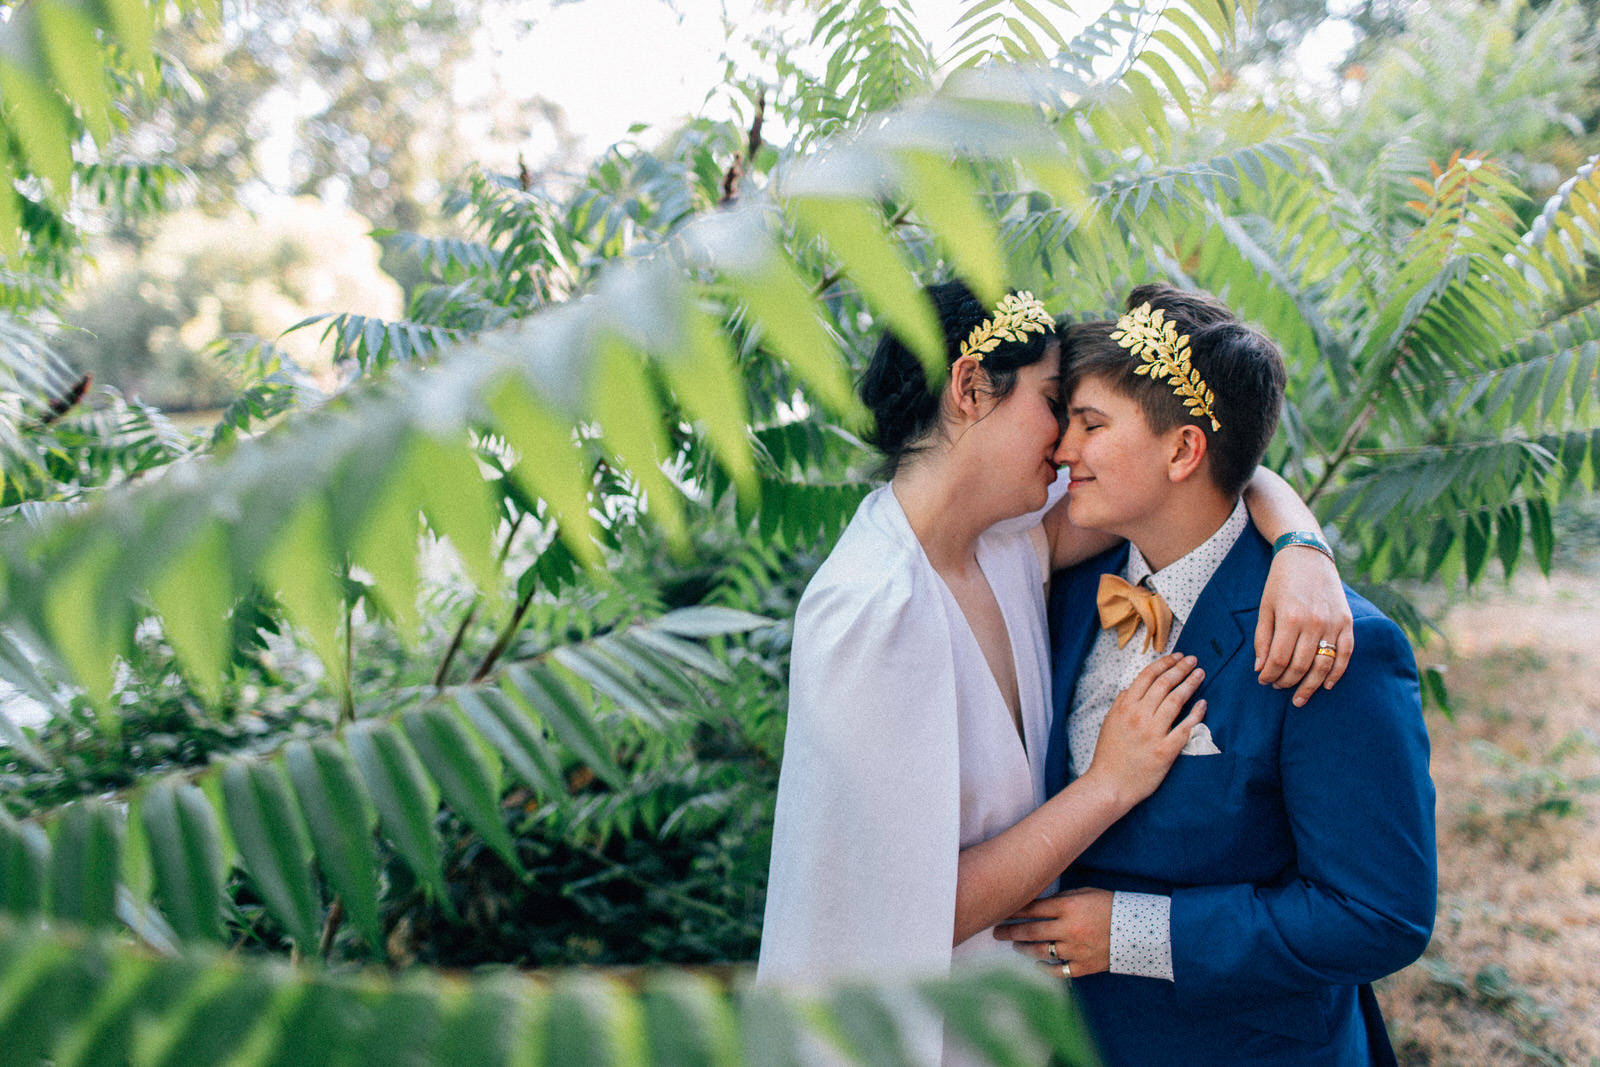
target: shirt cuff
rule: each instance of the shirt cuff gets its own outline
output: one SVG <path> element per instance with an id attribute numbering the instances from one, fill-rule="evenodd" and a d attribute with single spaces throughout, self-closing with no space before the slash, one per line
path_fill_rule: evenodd
<path id="1" fill-rule="evenodd" d="M 1114 973 L 1173 981 L 1174 976 L 1170 932 L 1171 897 L 1166 895 L 1123 892 L 1114 892 L 1113 897 L 1110 938 L 1110 972 Z"/>

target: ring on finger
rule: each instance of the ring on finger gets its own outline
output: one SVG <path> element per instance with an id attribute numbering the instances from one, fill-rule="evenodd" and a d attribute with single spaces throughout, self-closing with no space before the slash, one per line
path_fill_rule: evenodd
<path id="1" fill-rule="evenodd" d="M 1070 964 L 1069 962 L 1064 961 L 1060 963 L 1060 968 L 1061 978 L 1070 980 L 1073 976 L 1072 975 Z"/>
<path id="2" fill-rule="evenodd" d="M 1057 942 L 1051 941 L 1048 946 L 1048 952 L 1050 960 L 1057 963 L 1063 962 L 1057 951 Z"/>
<path id="3" fill-rule="evenodd" d="M 1338 656 L 1335 644 L 1324 639 L 1319 641 L 1315 655 L 1319 656 L 1334 657 Z"/>

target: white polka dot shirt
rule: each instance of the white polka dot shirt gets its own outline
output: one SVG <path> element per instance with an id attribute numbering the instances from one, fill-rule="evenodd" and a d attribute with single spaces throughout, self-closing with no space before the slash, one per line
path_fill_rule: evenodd
<path id="1" fill-rule="evenodd" d="M 1249 514 L 1241 500 L 1221 527 L 1200 546 L 1155 574 L 1137 548 L 1132 547 L 1122 576 L 1132 584 L 1143 583 L 1160 594 L 1174 614 L 1166 648 L 1145 650 L 1142 627 L 1122 650 L 1117 648 L 1115 629 L 1101 629 L 1097 635 L 1077 681 L 1067 724 L 1072 777 L 1083 775 L 1090 763 L 1102 724 L 1116 696 L 1136 679 L 1139 672 L 1175 646 L 1185 621 L 1209 581 L 1249 523 Z M 1170 934 L 1170 896 L 1116 891 L 1113 898 L 1110 956 L 1110 972 L 1173 980 Z"/>

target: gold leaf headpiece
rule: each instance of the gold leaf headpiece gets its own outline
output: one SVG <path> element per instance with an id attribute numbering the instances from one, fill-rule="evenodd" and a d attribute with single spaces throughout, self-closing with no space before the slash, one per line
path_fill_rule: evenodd
<path id="1" fill-rule="evenodd" d="M 1024 291 L 1005 296 L 996 307 L 993 315 L 974 328 L 960 347 L 959 356 L 972 356 L 979 364 L 987 354 L 995 350 L 1002 341 L 1024 342 L 1028 333 L 1045 333 L 1054 328 L 1054 320 L 1031 292 Z"/>
<path id="2" fill-rule="evenodd" d="M 1153 380 L 1169 380 L 1173 390 L 1192 417 L 1209 418 L 1213 431 L 1221 431 L 1213 409 L 1214 395 L 1190 360 L 1189 335 L 1178 333 L 1176 324 L 1166 319 L 1164 309 L 1152 309 L 1148 301 L 1121 316 L 1109 338 L 1140 358 L 1142 364 L 1134 369 L 1135 374 L 1148 376 Z"/>

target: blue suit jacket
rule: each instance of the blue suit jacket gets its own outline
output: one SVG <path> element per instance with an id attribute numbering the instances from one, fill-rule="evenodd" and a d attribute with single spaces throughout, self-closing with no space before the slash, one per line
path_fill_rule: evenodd
<path id="1" fill-rule="evenodd" d="M 1074 991 L 1110 1067 L 1237 1067 L 1241 1065 L 1363 1065 L 1393 1061 L 1369 982 L 1413 962 L 1429 941 L 1437 897 L 1434 801 L 1414 658 L 1402 631 L 1364 599 L 1347 590 L 1355 620 L 1356 653 L 1340 683 L 1296 709 L 1291 694 L 1259 684 L 1253 670 L 1253 636 L 1271 548 L 1250 528 L 1221 565 L 1183 626 L 1176 650 L 1197 656 L 1207 678 L 1195 698 L 1208 700 L 1206 721 L 1222 754 L 1181 756 L 1159 789 L 1106 832 L 1064 875 L 1062 885 L 1170 894 L 1174 982 L 1102 973 L 1073 981 Z M 1045 776 L 1052 793 L 1068 779 L 1066 721 L 1076 680 L 1098 627 L 1094 595 L 1102 573 L 1120 571 L 1128 555 L 1126 545 L 1056 576 L 1050 607 L 1055 713 Z"/>

